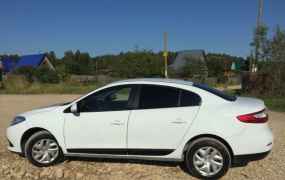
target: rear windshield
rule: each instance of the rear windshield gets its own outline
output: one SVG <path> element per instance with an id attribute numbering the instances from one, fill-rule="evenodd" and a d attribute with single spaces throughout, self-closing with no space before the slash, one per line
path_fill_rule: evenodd
<path id="1" fill-rule="evenodd" d="M 237 99 L 236 96 L 230 95 L 222 91 L 212 88 L 205 84 L 195 83 L 194 82 L 193 86 L 204 90 L 209 92 L 224 99 L 228 101 L 235 101 Z"/>

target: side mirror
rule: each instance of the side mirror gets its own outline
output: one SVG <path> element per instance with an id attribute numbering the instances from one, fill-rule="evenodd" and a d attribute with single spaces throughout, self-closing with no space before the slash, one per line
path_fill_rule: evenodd
<path id="1" fill-rule="evenodd" d="M 71 113 L 76 114 L 78 113 L 78 110 L 77 103 L 76 103 L 72 104 L 72 105 L 70 109 Z"/>

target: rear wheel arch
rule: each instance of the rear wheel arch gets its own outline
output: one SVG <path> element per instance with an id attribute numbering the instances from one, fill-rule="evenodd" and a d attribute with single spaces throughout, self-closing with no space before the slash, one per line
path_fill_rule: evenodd
<path id="1" fill-rule="evenodd" d="M 220 142 L 226 146 L 231 156 L 232 159 L 234 156 L 233 150 L 232 149 L 228 142 L 219 136 L 211 134 L 200 134 L 202 135 L 198 135 L 193 137 L 189 140 L 187 142 L 184 147 L 183 152 L 183 160 L 185 156 L 185 154 L 187 151 L 187 150 L 192 143 L 197 140 L 203 138 L 212 138 L 219 141 Z"/>
<path id="2" fill-rule="evenodd" d="M 21 149 L 23 156 L 25 153 L 24 154 L 25 145 L 26 143 L 31 136 L 36 133 L 41 131 L 45 131 L 52 135 L 54 137 L 55 141 L 57 139 L 51 134 L 53 133 L 49 133 L 51 132 L 43 128 L 37 127 L 33 127 L 35 128 L 28 129 L 28 130 L 24 132 L 24 135 L 23 133 L 20 143 L 21 141 Z"/>

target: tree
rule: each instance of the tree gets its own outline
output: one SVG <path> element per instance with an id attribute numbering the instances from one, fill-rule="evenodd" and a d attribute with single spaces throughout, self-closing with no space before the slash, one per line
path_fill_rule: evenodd
<path id="1" fill-rule="evenodd" d="M 240 57 L 232 56 L 227 54 L 209 53 L 206 56 L 206 61 L 208 69 L 209 77 L 217 77 L 218 82 L 224 82 L 225 80 L 225 76 L 224 76 L 226 71 L 230 71 L 232 63 L 235 62 L 235 63 L 237 67 L 237 71 L 244 70 L 247 68 L 246 65 L 246 61 L 244 58 Z"/>
<path id="2" fill-rule="evenodd" d="M 285 83 L 285 31 L 283 30 L 278 26 L 277 27 L 275 33 L 275 34 L 270 42 L 270 54 L 272 63 L 271 64 L 269 70 L 271 74 L 273 85 L 272 90 L 276 92 L 276 94 L 281 95 L 285 95 L 285 91 L 284 90 L 285 86 L 284 81 Z"/>
<path id="3" fill-rule="evenodd" d="M 278 26 L 275 31 L 272 38 L 263 41 L 267 43 L 265 50 L 267 51 L 258 51 L 265 55 L 266 59 L 263 59 L 263 61 L 258 61 L 260 69 L 259 73 L 257 75 L 251 77 L 253 80 L 249 82 L 250 91 L 259 94 L 271 96 L 284 96 L 285 94 L 285 65 L 285 31 Z"/>
<path id="4" fill-rule="evenodd" d="M 88 53 L 83 53 L 78 50 L 74 53 L 71 51 L 66 51 L 64 55 L 63 59 L 62 59 L 65 65 L 66 72 L 70 74 L 85 75 L 91 74 L 95 74 L 95 64 Z"/>
<path id="5" fill-rule="evenodd" d="M 36 69 L 34 73 L 35 78 L 40 82 L 43 83 L 59 83 L 60 79 L 56 71 L 50 70 L 50 69 L 45 67 L 41 67 L 41 68 Z"/>
<path id="6" fill-rule="evenodd" d="M 161 77 L 163 74 L 163 59 L 160 53 L 155 53 L 151 51 L 147 50 L 136 50 L 135 52 L 131 52 L 121 53 L 118 55 L 109 55 L 98 57 L 97 57 L 93 60 L 98 62 L 98 64 L 100 73 L 108 74 L 112 76 L 124 78 L 147 77 Z"/>
<path id="7" fill-rule="evenodd" d="M 268 30 L 267 26 L 263 25 L 259 25 L 254 31 L 254 35 L 253 40 L 250 45 L 254 48 L 254 53 L 255 51 L 254 58 L 253 60 L 252 58 L 251 67 L 250 69 L 252 70 L 255 68 L 259 61 L 263 61 L 268 60 L 269 50 L 269 43 L 267 38 Z"/>
<path id="8" fill-rule="evenodd" d="M 187 56 L 185 59 L 186 63 L 187 62 L 185 66 L 183 67 L 181 75 L 184 78 L 190 78 L 196 81 L 202 82 L 206 82 L 205 81 L 208 76 L 208 69 L 205 61 L 190 59 L 189 60 Z"/>

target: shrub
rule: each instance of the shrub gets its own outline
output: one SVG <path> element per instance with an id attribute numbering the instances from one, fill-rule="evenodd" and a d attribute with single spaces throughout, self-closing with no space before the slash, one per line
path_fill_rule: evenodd
<path id="1" fill-rule="evenodd" d="M 208 75 L 208 69 L 206 63 L 202 61 L 198 60 L 193 60 L 186 58 L 187 63 L 186 64 L 183 68 L 181 74 L 182 77 L 187 78 L 191 78 L 193 81 L 198 82 L 205 82 L 206 79 Z"/>
<path id="2" fill-rule="evenodd" d="M 32 82 L 35 80 L 34 77 L 35 73 L 35 69 L 33 67 L 29 66 L 24 66 L 26 67 L 20 67 L 14 70 L 14 74 L 21 75 L 23 75 L 25 77 L 27 81 Z"/>
<path id="3" fill-rule="evenodd" d="M 30 84 L 26 79 L 24 76 L 18 75 L 9 75 L 8 77 L 7 75 L 7 80 L 4 81 L 4 87 L 5 91 L 12 93 L 25 93 L 25 91 L 30 85 Z"/>
<path id="4" fill-rule="evenodd" d="M 56 71 L 54 71 L 44 67 L 42 67 L 36 70 L 35 71 L 35 76 L 38 81 L 42 83 L 59 83 L 60 79 L 59 76 Z"/>

